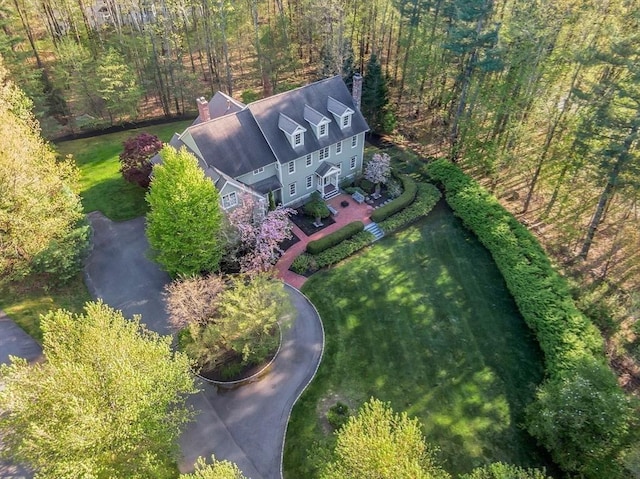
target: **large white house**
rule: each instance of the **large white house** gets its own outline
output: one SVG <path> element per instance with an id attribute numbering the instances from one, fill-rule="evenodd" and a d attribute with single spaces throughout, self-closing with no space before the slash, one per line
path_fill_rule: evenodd
<path id="1" fill-rule="evenodd" d="M 225 210 L 237 205 L 242 194 L 249 194 L 265 200 L 272 193 L 276 203 L 288 206 L 299 204 L 316 190 L 326 199 L 338 194 L 340 181 L 362 172 L 364 137 L 369 128 L 359 109 L 362 79 L 358 74 L 354 79 L 353 97 L 339 75 L 245 105 L 218 91 L 208 103 L 204 98 L 198 99 L 199 117 L 183 133 L 174 135 L 169 144 L 178 149 L 184 147 L 196 156 L 206 175 L 212 179 L 220 194 L 222 206 Z"/>

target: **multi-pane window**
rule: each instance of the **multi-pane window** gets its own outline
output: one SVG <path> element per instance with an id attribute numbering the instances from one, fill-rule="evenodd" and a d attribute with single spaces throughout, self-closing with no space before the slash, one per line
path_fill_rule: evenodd
<path id="1" fill-rule="evenodd" d="M 357 164 L 357 157 L 355 156 L 350 159 L 350 169 L 353 170 L 356 168 Z"/>
<path id="2" fill-rule="evenodd" d="M 230 193 L 222 196 L 222 205 L 224 209 L 228 209 L 236 205 L 237 205 L 238 201 L 236 192 L 232 192 Z"/>
<path id="3" fill-rule="evenodd" d="M 319 161 L 322 161 L 328 158 L 329 158 L 329 147 L 326 147 L 319 150 Z"/>
<path id="4" fill-rule="evenodd" d="M 312 165 L 312 154 L 308 154 L 307 156 L 306 154 L 306 166 L 308 167 Z"/>
<path id="5" fill-rule="evenodd" d="M 346 115 L 342 117 L 342 128 L 346 128 L 346 127 L 350 126 L 351 115 Z"/>
<path id="6" fill-rule="evenodd" d="M 306 188 L 308 189 L 312 188 L 313 184 L 313 176 L 311 175 L 306 177 Z"/>
<path id="7" fill-rule="evenodd" d="M 294 146 L 298 146 L 302 144 L 302 133 L 296 133 L 294 136 Z"/>
<path id="8" fill-rule="evenodd" d="M 295 161 L 290 161 L 288 164 L 288 172 L 291 174 L 295 172 Z"/>
<path id="9" fill-rule="evenodd" d="M 253 170 L 253 174 L 256 175 L 260 174 L 260 173 L 264 172 L 264 167 L 260 167 L 260 168 Z"/>
<path id="10" fill-rule="evenodd" d="M 296 185 L 295 181 L 294 183 L 289 184 L 289 192 L 290 196 L 295 196 L 297 192 Z"/>
<path id="11" fill-rule="evenodd" d="M 328 124 L 324 123 L 319 126 L 319 137 L 323 137 L 327 135 L 327 125 Z"/>
<path id="12" fill-rule="evenodd" d="M 357 146 L 358 144 L 358 139 L 357 135 L 351 138 L 351 147 L 353 148 Z"/>
<path id="13" fill-rule="evenodd" d="M 340 154 L 342 151 L 342 141 L 340 141 L 336 143 L 336 154 Z"/>

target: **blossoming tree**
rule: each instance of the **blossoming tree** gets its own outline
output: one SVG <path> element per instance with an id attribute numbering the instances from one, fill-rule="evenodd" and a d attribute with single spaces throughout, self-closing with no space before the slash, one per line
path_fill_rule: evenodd
<path id="1" fill-rule="evenodd" d="M 375 184 L 375 194 L 380 195 L 380 187 L 381 183 L 386 183 L 390 176 L 391 171 L 390 158 L 386 152 L 381 154 L 377 153 L 365 164 L 364 178 Z"/>

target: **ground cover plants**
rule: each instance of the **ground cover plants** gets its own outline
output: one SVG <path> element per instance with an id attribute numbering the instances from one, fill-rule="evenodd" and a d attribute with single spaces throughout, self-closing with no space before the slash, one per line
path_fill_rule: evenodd
<path id="1" fill-rule="evenodd" d="M 318 374 L 293 411 L 285 444 L 285 477 L 314 477 L 332 446 L 333 437 L 324 414 L 318 411 L 327 398 L 334 398 L 356 409 L 372 396 L 391 404 L 395 411 L 404 411 L 422 421 L 427 441 L 440 447 L 443 466 L 453 474 L 469 472 L 478 465 L 497 460 L 536 467 L 544 463 L 533 440 L 522 428 L 526 407 L 533 399 L 536 385 L 542 380 L 542 360 L 540 351 L 505 287 L 504 283 L 490 256 L 444 205 L 440 205 L 425 219 L 392 237 L 384 238 L 359 255 L 330 270 L 318 273 L 308 280 L 303 289 L 320 311 L 326 334 L 326 349 Z"/>
<path id="2" fill-rule="evenodd" d="M 125 181 L 120 172 L 120 166 L 119 156 L 123 150 L 123 142 L 132 137 L 142 132 L 146 132 L 156 135 L 164 142 L 168 142 L 174 132 L 182 132 L 192 121 L 181 121 L 93 137 L 63 142 L 55 145 L 60 156 L 72 155 L 80 170 L 80 193 L 85 212 L 100 211 L 112 220 L 121 221 L 137 217 L 146 214 L 147 206 L 144 200 L 145 189 Z"/>

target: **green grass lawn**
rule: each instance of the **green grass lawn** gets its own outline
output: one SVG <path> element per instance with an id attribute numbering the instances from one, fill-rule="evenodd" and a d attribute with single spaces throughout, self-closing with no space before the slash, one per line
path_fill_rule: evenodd
<path id="1" fill-rule="evenodd" d="M 543 377 L 542 356 L 533 336 L 526 326 L 489 254 L 444 205 L 440 204 L 426 219 L 394 237 L 383 239 L 364 252 L 333 269 L 310 277 L 303 289 L 317 307 L 323 319 L 326 333 L 326 350 L 317 376 L 294 409 L 289 426 L 285 448 L 285 470 L 287 478 L 314 477 L 314 465 L 323 461 L 332 440 L 323 412 L 339 398 L 355 409 L 372 396 L 391 403 L 393 409 L 420 418 L 427 441 L 438 446 L 446 469 L 455 474 L 466 472 L 481 464 L 497 461 L 534 466 L 545 462 L 532 439 L 522 429 L 524 407 L 532 400 L 535 388 Z"/>
<path id="2" fill-rule="evenodd" d="M 101 211 L 112 220 L 121 221 L 137 217 L 146 213 L 147 207 L 144 197 L 145 190 L 137 186 L 124 181 L 119 171 L 119 155 L 122 151 L 125 140 L 143 131 L 157 135 L 163 142 L 169 142 L 174 132 L 182 132 L 192 121 L 181 121 L 171 123 L 82 139 L 59 143 L 55 146 L 61 156 L 65 156 L 71 154 L 79 167 L 81 172 L 80 191 L 85 212 Z"/>

